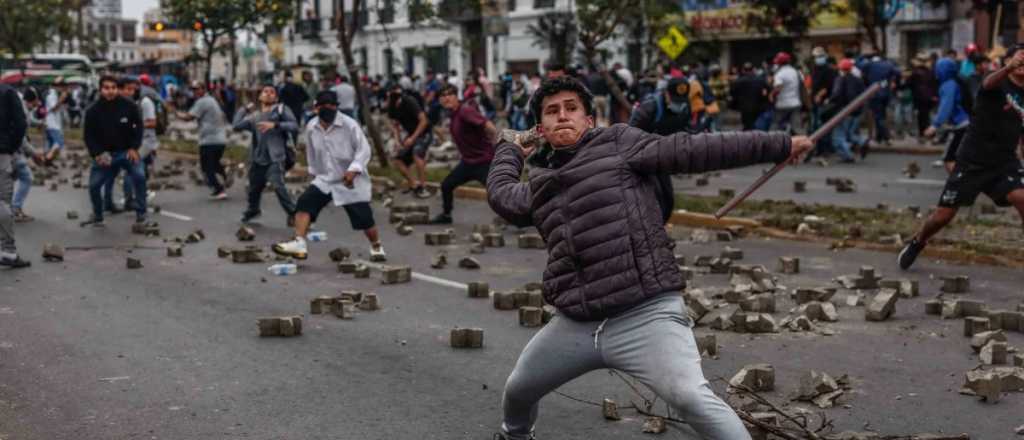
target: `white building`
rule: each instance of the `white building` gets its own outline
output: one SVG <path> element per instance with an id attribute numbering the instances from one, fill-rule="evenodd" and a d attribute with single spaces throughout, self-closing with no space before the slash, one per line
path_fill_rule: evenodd
<path id="1" fill-rule="evenodd" d="M 439 24 L 421 23 L 414 26 L 410 24 L 408 2 L 400 0 L 381 0 L 381 11 L 374 2 L 357 22 L 362 26 L 353 43 L 354 60 L 370 75 L 408 72 L 423 75 L 428 68 L 438 72 L 457 71 L 460 77 L 473 67 L 484 67 L 491 78 L 507 70 L 518 73 L 540 72 L 550 56 L 550 50 L 535 44 L 535 38 L 526 31 L 528 25 L 535 23 L 541 15 L 572 11 L 572 0 L 492 0 L 490 17 L 481 17 L 473 12 L 457 11 L 460 16 Z M 315 64 L 324 59 L 342 59 L 337 39 L 335 0 L 301 0 L 298 20 L 284 31 L 284 65 Z M 610 41 L 603 47 L 611 54 L 606 63 L 618 62 L 627 63 L 625 45 L 618 41 Z M 495 25 L 499 28 L 507 22 L 507 35 L 488 35 L 487 28 Z M 350 10 L 351 0 L 345 0 L 346 11 Z M 574 52 L 573 63 L 577 63 L 578 57 Z"/>

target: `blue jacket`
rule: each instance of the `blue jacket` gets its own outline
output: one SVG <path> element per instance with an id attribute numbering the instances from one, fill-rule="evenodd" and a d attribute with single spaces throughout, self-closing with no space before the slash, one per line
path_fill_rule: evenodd
<path id="1" fill-rule="evenodd" d="M 940 58 L 934 68 L 936 77 L 940 84 L 939 91 L 939 102 L 938 109 L 932 123 L 934 127 L 938 128 L 947 123 L 958 126 L 968 121 L 969 117 L 962 104 L 962 92 L 959 84 L 956 80 L 958 69 L 957 63 L 949 58 Z"/>
<path id="2" fill-rule="evenodd" d="M 899 72 L 892 63 L 885 59 L 875 61 L 868 61 L 864 62 L 858 67 L 861 71 L 865 84 L 869 86 L 882 81 L 889 81 L 890 85 L 899 77 Z M 890 87 L 883 87 L 871 100 L 878 101 L 887 99 L 891 96 L 891 91 Z"/>

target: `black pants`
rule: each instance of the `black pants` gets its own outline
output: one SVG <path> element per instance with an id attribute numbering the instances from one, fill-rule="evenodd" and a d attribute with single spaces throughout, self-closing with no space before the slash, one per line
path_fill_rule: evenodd
<path id="1" fill-rule="evenodd" d="M 218 175 L 222 177 L 226 182 L 227 176 L 221 161 L 225 150 L 225 145 L 202 145 L 199 147 L 200 153 L 200 163 L 201 169 L 204 174 L 207 183 L 213 190 L 213 194 L 218 194 L 224 191 L 224 186 L 218 179 Z"/>
<path id="2" fill-rule="evenodd" d="M 460 161 L 447 177 L 442 182 L 441 187 L 444 213 L 450 215 L 453 209 L 453 204 L 454 190 L 458 187 L 470 181 L 475 180 L 486 186 L 487 177 L 490 167 L 490 163 L 474 164 L 470 164 Z"/>
<path id="3" fill-rule="evenodd" d="M 920 103 L 915 106 L 917 114 L 917 121 L 918 135 L 921 136 L 930 124 L 931 120 L 931 111 L 933 107 L 932 102 Z"/>
<path id="4" fill-rule="evenodd" d="M 257 213 L 261 211 L 260 207 L 262 194 L 268 182 L 273 184 L 278 201 L 286 214 L 290 216 L 294 214 L 296 207 L 295 203 L 288 191 L 284 181 L 284 174 L 283 165 L 279 163 L 274 163 L 262 165 L 251 163 L 249 171 L 248 208 L 246 213 Z"/>
<path id="5" fill-rule="evenodd" d="M 743 129 L 743 131 L 747 131 L 754 130 L 756 121 L 761 112 L 741 112 L 741 118 Z"/>

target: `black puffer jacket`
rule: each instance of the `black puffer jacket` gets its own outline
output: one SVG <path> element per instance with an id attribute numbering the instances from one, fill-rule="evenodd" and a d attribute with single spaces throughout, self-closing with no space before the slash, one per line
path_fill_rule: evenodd
<path id="1" fill-rule="evenodd" d="M 618 123 L 610 128 L 597 128 L 587 131 L 575 147 L 579 151 L 561 167 L 531 166 L 526 183 L 520 181 L 524 158 L 518 145 L 506 142 L 499 145 L 487 180 L 488 200 L 493 210 L 509 222 L 521 227 L 536 226 L 546 242 L 549 256 L 543 278 L 544 298 L 568 317 L 578 320 L 599 320 L 618 314 L 651 297 L 684 287 L 662 220 L 651 174 L 696 173 L 785 160 L 790 152 L 790 137 L 784 133 L 744 132 L 692 135 L 684 133 L 663 137 Z"/>

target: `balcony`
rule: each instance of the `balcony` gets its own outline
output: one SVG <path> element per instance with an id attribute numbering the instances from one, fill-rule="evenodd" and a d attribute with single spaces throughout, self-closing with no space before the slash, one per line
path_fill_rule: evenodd
<path id="1" fill-rule="evenodd" d="M 320 18 L 311 18 L 309 19 L 298 20 L 296 23 L 296 32 L 301 38 L 310 40 L 315 39 L 319 39 L 319 35 L 321 28 Z"/>
<path id="2" fill-rule="evenodd" d="M 437 15 L 444 20 L 454 22 L 465 22 L 481 19 L 481 9 L 479 0 L 442 0 L 438 6 L 437 11 Z"/>

